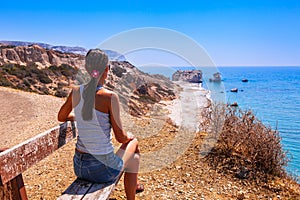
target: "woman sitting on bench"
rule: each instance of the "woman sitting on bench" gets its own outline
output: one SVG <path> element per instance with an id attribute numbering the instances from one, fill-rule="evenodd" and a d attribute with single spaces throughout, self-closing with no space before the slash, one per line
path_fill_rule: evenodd
<path id="1" fill-rule="evenodd" d="M 110 67 L 107 55 L 99 49 L 92 49 L 87 53 L 85 67 L 91 78 L 88 84 L 73 88 L 65 103 L 62 106 L 58 114 L 58 120 L 63 122 L 76 119 L 78 131 L 78 135 L 77 140 L 74 158 L 74 171 L 77 177 L 86 180 L 99 183 L 114 182 L 119 178 L 121 172 L 125 169 L 124 182 L 126 195 L 128 200 L 135 199 L 135 193 L 143 191 L 143 187 L 137 180 L 139 165 L 139 155 L 138 142 L 134 135 L 129 132 L 125 132 L 122 126 L 120 116 L 120 108 L 118 96 L 113 92 L 103 87 L 106 78 L 109 71 Z M 116 140 L 123 144 L 115 154 L 111 140 L 111 127 L 115 135 Z M 71 113 L 74 107 L 75 118 Z"/>

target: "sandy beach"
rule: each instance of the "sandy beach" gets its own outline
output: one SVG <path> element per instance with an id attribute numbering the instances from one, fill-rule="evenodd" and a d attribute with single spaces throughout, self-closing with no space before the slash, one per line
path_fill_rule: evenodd
<path id="1" fill-rule="evenodd" d="M 201 114 L 210 106 L 209 91 L 206 90 L 199 85 L 194 83 L 190 83 L 177 81 L 176 83 L 183 88 L 179 95 L 179 98 L 169 102 L 166 102 L 167 106 L 166 108 L 170 111 L 170 114 L 168 115 L 174 123 L 175 125 L 189 129 L 195 132 L 203 131 L 200 126 L 201 126 L 201 122 L 204 122 L 204 118 Z"/>
<path id="2" fill-rule="evenodd" d="M 208 103 L 206 97 L 208 93 L 201 88 L 190 85 L 185 85 L 180 95 L 180 99 L 169 102 L 161 102 L 163 109 L 156 112 L 160 116 L 139 118 L 130 117 L 126 113 L 122 113 L 123 124 L 126 130 L 133 132 L 139 138 L 142 157 L 140 180 L 145 186 L 145 191 L 137 195 L 137 199 L 235 199 L 242 196 L 246 199 L 286 199 L 289 191 L 273 192 L 265 188 L 261 188 L 251 185 L 233 177 L 229 177 L 218 173 L 207 164 L 199 155 L 205 134 L 198 125 L 201 118 L 198 111 L 207 107 Z M 57 113 L 64 100 L 51 96 L 46 96 L 0 87 L 0 101 L 2 105 L 0 118 L 1 124 L 1 147 L 11 147 L 17 144 L 59 124 L 56 119 Z M 27 193 L 29 199 L 56 199 L 76 177 L 73 172 L 72 158 L 74 150 L 74 141 L 60 149 L 25 172 L 23 176 Z M 122 179 L 110 199 L 126 199 Z M 170 124 L 168 118 L 169 116 L 177 126 Z M 296 185 L 292 190 L 299 191 Z M 283 183 L 280 179 L 278 183 Z"/>

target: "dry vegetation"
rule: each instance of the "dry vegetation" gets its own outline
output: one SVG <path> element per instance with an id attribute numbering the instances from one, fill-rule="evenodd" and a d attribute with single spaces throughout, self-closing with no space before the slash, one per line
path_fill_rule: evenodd
<path id="1" fill-rule="evenodd" d="M 290 190 L 285 187 L 290 183 L 300 186 L 295 181 L 297 178 L 287 173 L 284 167 L 288 164 L 287 152 L 283 150 L 281 143 L 281 138 L 277 130 L 273 130 L 269 127 L 265 125 L 255 116 L 251 110 L 242 110 L 236 107 L 221 105 L 213 105 L 210 111 L 210 118 L 214 119 L 211 124 L 210 130 L 208 133 L 211 137 L 216 138 L 216 143 L 205 158 L 206 162 L 219 173 L 228 175 L 248 183 L 249 184 L 268 189 L 269 191 L 278 192 L 289 191 L 287 196 L 291 196 L 291 199 L 298 198 L 300 194 L 292 190 Z M 288 184 L 280 184 L 275 187 L 273 183 L 281 179 Z M 221 130 L 218 134 L 216 130 Z"/>
<path id="2" fill-rule="evenodd" d="M 68 94 L 68 89 L 69 88 L 65 87 L 70 85 L 70 79 L 72 83 L 75 79 L 75 75 L 78 71 L 78 69 L 65 64 L 58 66 L 51 66 L 47 68 L 40 69 L 35 63 L 28 64 L 27 66 L 7 63 L 0 67 L 0 86 L 4 86 L 22 90 L 24 91 L 33 92 L 40 94 L 44 94 L 48 95 L 51 94 L 58 97 L 66 97 Z"/>
<path id="3" fill-rule="evenodd" d="M 270 176 L 286 177 L 287 175 L 284 169 L 288 161 L 285 153 L 282 147 L 279 132 L 268 127 L 258 120 L 251 110 L 243 111 L 237 108 L 228 106 L 225 110 L 224 115 L 224 124 L 221 132 L 218 137 L 218 142 L 207 157 L 207 158 L 213 166 L 221 170 L 232 173 L 241 178 L 262 179 L 268 178 Z"/>

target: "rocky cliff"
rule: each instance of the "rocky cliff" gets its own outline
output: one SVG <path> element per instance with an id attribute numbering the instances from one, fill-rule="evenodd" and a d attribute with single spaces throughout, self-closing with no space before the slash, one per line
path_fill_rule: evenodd
<path id="1" fill-rule="evenodd" d="M 84 55 L 88 52 L 87 51 L 85 48 L 76 46 L 74 47 L 58 45 L 54 45 L 56 46 L 50 44 L 38 42 L 33 42 L 15 41 L 11 41 L 1 40 L 0 43 L 3 44 L 13 46 L 28 46 L 37 45 L 45 49 L 49 49 L 59 51 L 65 53 L 74 53 Z"/>
<path id="2" fill-rule="evenodd" d="M 27 65 L 33 63 L 42 68 L 51 66 L 52 65 L 58 66 L 62 64 L 66 64 L 74 67 L 81 68 L 84 64 L 84 56 L 79 54 L 69 53 L 63 53 L 59 51 L 51 50 L 43 48 L 38 45 L 24 46 L 16 46 L 6 45 L 0 44 L 0 66 L 6 63 L 10 63 L 22 65 Z"/>
<path id="3" fill-rule="evenodd" d="M 141 71 L 128 62 L 126 61 L 111 61 L 111 72 L 108 77 L 106 85 L 110 88 L 118 93 L 121 101 L 123 104 L 128 106 L 130 110 L 128 111 L 133 115 L 145 115 L 152 109 L 152 105 L 161 101 L 162 100 L 171 100 L 177 98 L 176 94 L 179 89 L 179 87 L 167 78 L 163 76 L 159 75 L 150 75 Z"/>
<path id="4" fill-rule="evenodd" d="M 88 81 L 89 77 L 84 69 L 84 56 L 78 54 L 68 53 L 64 53 L 52 50 L 45 49 L 37 45 L 27 46 L 14 46 L 0 45 L 0 86 L 4 86 L 11 87 L 27 91 L 36 92 L 40 94 L 54 95 L 60 97 L 67 97 L 71 85 L 84 83 Z M 122 104 L 130 109 L 130 113 L 137 116 L 144 115 L 150 110 L 152 106 L 162 100 L 170 100 L 176 98 L 176 93 L 178 86 L 168 79 L 162 76 L 156 75 L 155 76 L 144 73 L 127 61 L 111 61 L 111 71 L 107 79 L 106 87 L 113 90 L 118 93 Z"/>
<path id="5" fill-rule="evenodd" d="M 45 49 L 57 51 L 63 53 L 71 53 L 75 54 L 86 55 L 86 54 L 88 50 L 82 47 L 74 46 L 53 45 L 45 43 L 35 42 L 14 41 L 9 41 L 1 40 L 0 43 L 1 44 L 5 46 L 15 47 L 20 46 L 31 46 L 36 45 L 41 47 Z M 126 57 L 123 55 L 115 51 L 110 50 L 106 50 L 104 49 L 105 52 L 111 60 L 118 61 L 126 61 Z"/>

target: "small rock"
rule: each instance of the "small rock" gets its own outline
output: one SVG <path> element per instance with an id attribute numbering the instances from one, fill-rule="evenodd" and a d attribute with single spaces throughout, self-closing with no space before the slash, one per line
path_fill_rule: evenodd
<path id="1" fill-rule="evenodd" d="M 242 192 L 237 195 L 237 200 L 243 200 L 245 197 L 244 193 Z"/>

